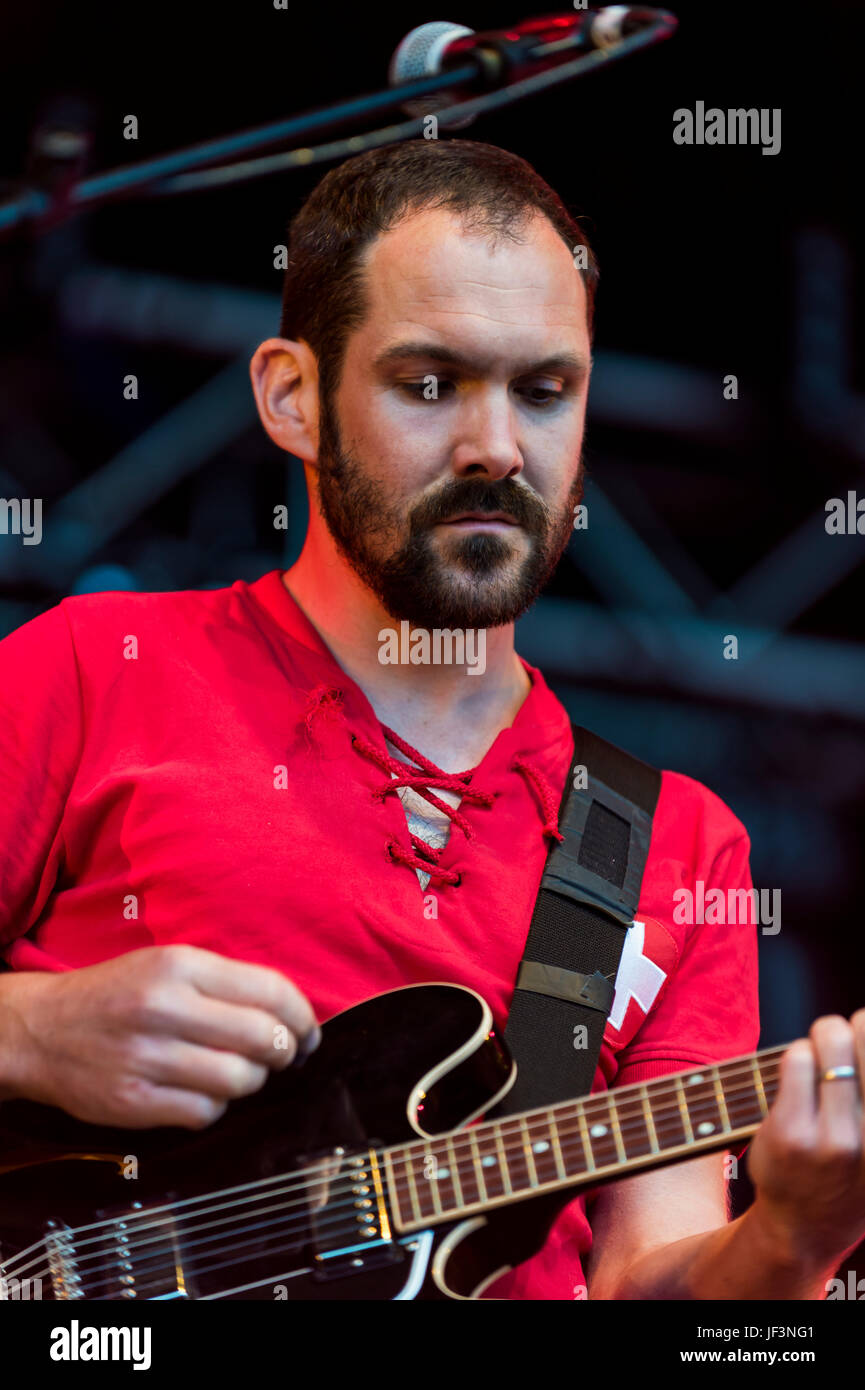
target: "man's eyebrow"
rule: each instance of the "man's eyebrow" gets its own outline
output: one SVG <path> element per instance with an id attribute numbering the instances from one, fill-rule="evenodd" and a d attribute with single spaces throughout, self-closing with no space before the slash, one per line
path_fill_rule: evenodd
<path id="1" fill-rule="evenodd" d="M 481 359 L 475 358 L 442 345 L 418 340 L 395 343 L 376 356 L 373 363 L 373 367 L 385 367 L 403 359 L 422 358 L 465 369 L 482 370 L 487 364 Z M 590 365 L 590 359 L 569 350 L 561 350 L 538 360 L 514 363 L 515 372 L 521 375 L 559 370 L 586 373 Z"/>

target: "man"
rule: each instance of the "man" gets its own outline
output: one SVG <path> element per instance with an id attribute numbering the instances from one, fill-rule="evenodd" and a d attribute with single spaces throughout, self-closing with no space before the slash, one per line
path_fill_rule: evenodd
<path id="1" fill-rule="evenodd" d="M 0 643 L 3 809 L 0 933 L 14 972 L 0 978 L 0 1095 L 26 1095 L 100 1123 L 205 1126 L 294 1055 L 273 1051 L 273 1027 L 285 1023 L 300 1046 L 316 1046 L 315 1023 L 375 992 L 443 978 L 476 988 L 503 1025 L 572 751 L 567 715 L 539 674 L 513 652 L 513 623 L 545 584 L 566 543 L 579 497 L 596 265 L 580 230 L 551 189 L 521 159 L 479 142 L 412 142 L 365 154 L 328 173 L 291 226 L 281 336 L 260 344 L 250 368 L 262 425 L 280 447 L 303 461 L 312 505 L 306 545 L 292 569 L 218 591 L 69 598 Z M 822 1079 L 829 1069 L 865 1065 L 865 1010 L 852 1018 L 824 1017 L 785 1054 L 779 1097 L 749 1151 L 756 1201 L 740 1219 L 728 1223 L 722 1155 L 701 1158 L 608 1187 L 565 1210 L 540 1254 L 486 1291 L 502 1298 L 574 1298 L 584 1286 L 597 1298 L 821 1298 L 829 1275 L 865 1230 L 862 1110 L 857 1078 Z M 683 774 L 664 772 L 635 931 L 630 932 L 594 1086 L 619 1085 L 752 1051 L 758 1037 L 754 927 L 676 924 L 673 893 L 684 883 L 750 889 L 747 832 L 719 798 Z M 460 629 L 486 634 L 484 668 L 380 660 L 401 621 L 413 630 Z"/>

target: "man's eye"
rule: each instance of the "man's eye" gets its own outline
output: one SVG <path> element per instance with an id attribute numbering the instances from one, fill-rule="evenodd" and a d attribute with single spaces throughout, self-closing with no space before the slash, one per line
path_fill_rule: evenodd
<path id="1" fill-rule="evenodd" d="M 446 394 L 452 383 L 443 378 L 430 375 L 418 381 L 405 381 L 396 383 L 399 389 L 415 400 L 435 400 Z"/>
<path id="2" fill-rule="evenodd" d="M 562 392 L 555 389 L 538 386 L 520 388 L 520 392 L 529 405 L 540 408 L 545 408 L 553 405 L 562 399 Z"/>
<path id="3" fill-rule="evenodd" d="M 414 381 L 402 381 L 396 383 L 398 390 L 417 401 L 433 401 L 450 394 L 454 387 L 454 383 L 446 378 L 429 375 L 422 379 Z M 549 408 L 562 399 L 564 393 L 557 389 L 538 385 L 532 386 L 518 387 L 517 392 L 531 407 L 541 409 Z"/>

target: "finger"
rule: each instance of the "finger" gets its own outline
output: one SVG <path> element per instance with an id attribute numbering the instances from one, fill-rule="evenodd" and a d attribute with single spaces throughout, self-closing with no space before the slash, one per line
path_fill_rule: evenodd
<path id="1" fill-rule="evenodd" d="M 202 1046 L 240 1054 L 250 1060 L 280 1071 L 293 1061 L 298 1051 L 298 1036 L 272 1013 L 256 1008 L 226 1003 L 193 991 L 182 1013 L 177 1014 L 176 1037 Z"/>
<path id="2" fill-rule="evenodd" d="M 772 1109 L 776 1123 L 787 1132 L 794 1133 L 801 1140 L 814 1130 L 817 1118 L 816 1071 L 816 1059 L 811 1042 L 807 1039 L 799 1039 L 786 1049 L 781 1060 L 778 1091 Z"/>
<path id="3" fill-rule="evenodd" d="M 185 1128 L 200 1130 L 212 1124 L 224 1115 L 228 1103 L 197 1093 L 167 1088 L 157 1088 L 156 1097 L 162 1116 L 159 1123 L 164 1125 L 175 1124 Z M 173 1113 L 177 1118 L 170 1118 Z"/>
<path id="4" fill-rule="evenodd" d="M 294 984 L 278 971 L 266 966 L 231 959 L 201 948 L 191 947 L 187 977 L 201 993 L 225 1002 L 260 1008 L 275 1015 L 277 1019 L 303 1039 L 317 1028 L 315 1013 L 309 1001 Z"/>
<path id="5" fill-rule="evenodd" d="M 112 1118 L 111 1124 L 131 1129 L 149 1129 L 155 1126 L 176 1126 L 198 1130 L 212 1124 L 225 1113 L 228 1103 L 199 1093 L 179 1088 L 144 1085 L 136 1098 L 134 1107 L 121 1118 Z"/>
<path id="6" fill-rule="evenodd" d="M 235 1053 L 212 1049 L 181 1041 L 167 1042 L 163 1039 L 142 1038 L 138 1040 L 131 1064 L 136 1074 L 142 1075 L 147 1083 L 193 1091 L 218 1100 L 234 1100 L 259 1090 L 269 1075 L 267 1068 Z"/>
<path id="7" fill-rule="evenodd" d="M 822 1137 L 846 1144 L 855 1142 L 859 1133 L 859 1095 L 857 1078 L 829 1080 L 821 1079 L 826 1070 L 837 1067 L 855 1065 L 856 1059 L 853 1031 L 846 1019 L 835 1015 L 818 1018 L 809 1030 L 817 1060 L 818 1112 L 818 1128 Z"/>

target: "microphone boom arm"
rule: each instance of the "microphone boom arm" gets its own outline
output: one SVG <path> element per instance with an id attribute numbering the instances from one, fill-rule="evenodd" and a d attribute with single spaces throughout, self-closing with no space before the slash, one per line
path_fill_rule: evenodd
<path id="1" fill-rule="evenodd" d="M 201 144 L 82 180 L 54 196 L 36 187 L 25 187 L 0 206 L 0 236 L 28 223 L 36 230 L 54 226 L 66 217 L 124 197 L 173 195 L 215 188 L 277 172 L 345 158 L 365 150 L 423 134 L 426 116 L 420 116 L 361 135 L 349 136 L 323 144 L 213 167 L 216 160 L 229 158 L 240 149 L 260 147 L 290 136 L 303 135 L 439 92 L 489 78 L 489 65 L 468 63 L 456 69 L 413 80 L 398 87 L 352 99 L 332 107 Z M 651 17 L 645 27 L 619 40 L 490 91 L 434 112 L 439 125 L 447 127 L 505 107 L 589 72 L 670 37 L 679 23 L 668 11 L 648 10 L 640 13 Z M 534 56 L 547 63 L 549 49 L 566 52 L 580 43 L 578 34 L 539 47 Z M 526 61 L 525 50 L 520 46 L 521 61 Z"/>

